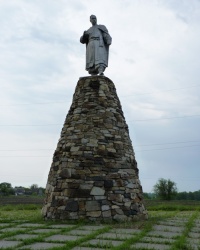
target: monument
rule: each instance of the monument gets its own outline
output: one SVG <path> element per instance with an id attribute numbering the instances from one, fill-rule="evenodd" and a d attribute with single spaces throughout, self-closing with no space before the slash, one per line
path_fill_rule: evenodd
<path id="1" fill-rule="evenodd" d="M 105 69 L 108 65 L 109 46 L 111 45 L 112 39 L 108 32 L 107 28 L 103 25 L 97 25 L 97 19 L 95 15 L 91 15 L 90 18 L 90 22 L 92 23 L 92 27 L 90 28 L 86 31 L 85 30 L 82 37 L 81 35 L 80 42 L 84 44 L 86 44 L 86 70 L 92 75 L 98 75 L 96 74 L 102 75 Z"/>
<path id="2" fill-rule="evenodd" d="M 147 219 L 148 215 L 143 203 L 142 190 L 138 175 L 137 163 L 130 138 L 128 129 L 119 99 L 113 82 L 102 74 L 108 65 L 108 56 L 109 48 L 112 39 L 104 25 L 97 25 L 96 17 L 93 14 L 90 18 L 92 27 L 85 31 L 80 40 L 81 43 L 86 43 L 86 69 L 91 76 L 80 78 L 77 84 L 70 109 L 66 117 L 58 144 L 53 156 L 53 160 L 47 181 L 45 202 L 42 211 L 44 219 L 85 219 L 97 221 L 98 220 L 118 220 L 116 221 Z"/>

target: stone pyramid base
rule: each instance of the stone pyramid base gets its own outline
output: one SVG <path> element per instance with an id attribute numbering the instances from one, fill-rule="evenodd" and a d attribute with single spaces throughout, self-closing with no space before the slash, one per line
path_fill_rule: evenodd
<path id="1" fill-rule="evenodd" d="M 75 91 L 72 104 L 65 121 L 57 147 L 53 157 L 53 162 L 49 174 L 46 189 L 46 195 L 45 202 L 42 212 L 45 219 L 78 219 L 101 220 L 134 220 L 147 219 L 147 212 L 143 204 L 142 192 L 142 188 L 139 180 L 137 164 L 129 135 L 128 129 L 113 81 L 103 76 L 81 77 Z"/>

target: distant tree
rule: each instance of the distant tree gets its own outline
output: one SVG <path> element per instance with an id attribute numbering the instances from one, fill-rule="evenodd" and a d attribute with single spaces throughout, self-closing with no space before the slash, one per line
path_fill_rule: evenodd
<path id="1" fill-rule="evenodd" d="M 150 199 L 149 194 L 145 192 L 143 192 L 143 195 L 144 199 Z"/>
<path id="2" fill-rule="evenodd" d="M 24 188 L 25 193 L 24 191 L 25 195 L 31 195 L 32 193 L 31 189 L 29 188 Z"/>
<path id="3" fill-rule="evenodd" d="M 161 180 L 160 178 L 156 184 L 155 184 L 153 188 L 155 193 L 156 197 L 165 200 L 170 200 L 174 198 L 177 194 L 177 190 L 176 183 L 172 181 L 169 178 L 168 180 L 161 178 Z"/>
<path id="4" fill-rule="evenodd" d="M 188 200 L 194 200 L 195 199 L 195 195 L 194 192 L 189 192 L 188 195 Z"/>
<path id="5" fill-rule="evenodd" d="M 176 199 L 181 200 L 196 200 L 200 201 L 200 190 L 192 192 L 181 192 L 177 193 Z"/>
<path id="6" fill-rule="evenodd" d="M 176 199 L 181 200 L 188 200 L 188 193 L 184 191 L 185 192 L 181 192 L 177 193 Z"/>
<path id="7" fill-rule="evenodd" d="M 13 189 L 11 184 L 6 182 L 2 182 L 4 183 L 0 183 L 0 194 L 5 195 L 3 196 L 8 196 L 9 195 L 14 194 L 14 189 Z"/>
<path id="8" fill-rule="evenodd" d="M 38 185 L 36 184 L 32 184 L 30 187 L 31 190 L 35 190 L 38 189 Z"/>
<path id="9" fill-rule="evenodd" d="M 45 193 L 45 188 L 41 187 L 39 187 L 38 190 L 38 194 L 39 196 L 43 196 Z"/>
<path id="10" fill-rule="evenodd" d="M 153 193 L 147 193 L 143 192 L 143 195 L 144 199 L 154 199 L 155 198 L 155 194 Z"/>
<path id="11" fill-rule="evenodd" d="M 15 189 L 15 195 L 24 195 L 25 193 L 25 187 L 21 186 L 15 186 L 14 191 Z"/>
<path id="12" fill-rule="evenodd" d="M 39 188 L 38 184 L 32 184 L 30 187 L 30 189 L 32 193 L 32 195 L 38 195 L 39 189 Z"/>
<path id="13" fill-rule="evenodd" d="M 194 199 L 196 200 L 200 200 L 200 189 L 199 191 L 195 191 L 194 194 Z"/>

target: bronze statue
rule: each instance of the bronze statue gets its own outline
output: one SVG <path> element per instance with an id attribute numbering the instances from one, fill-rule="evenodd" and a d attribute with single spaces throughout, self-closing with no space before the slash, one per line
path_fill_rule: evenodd
<path id="1" fill-rule="evenodd" d="M 85 30 L 82 37 L 81 35 L 80 41 L 81 43 L 86 44 L 86 69 L 90 75 L 104 75 L 103 73 L 105 69 L 108 65 L 109 47 L 111 45 L 112 39 L 108 32 L 107 28 L 103 25 L 98 25 L 97 23 L 97 19 L 95 15 L 91 15 L 90 18 L 90 22 L 92 23 L 92 27 L 90 27 L 86 32 Z"/>

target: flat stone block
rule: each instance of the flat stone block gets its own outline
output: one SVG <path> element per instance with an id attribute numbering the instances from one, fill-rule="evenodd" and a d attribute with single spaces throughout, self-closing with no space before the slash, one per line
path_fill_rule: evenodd
<path id="1" fill-rule="evenodd" d="M 174 218 L 176 219 L 170 219 L 165 221 L 168 222 L 181 224 L 185 224 L 188 220 L 187 218 L 180 218 L 182 219 L 178 218 Z"/>
<path id="2" fill-rule="evenodd" d="M 102 214 L 103 218 L 108 219 L 106 218 L 111 218 L 111 211 L 109 210 L 107 211 L 102 211 Z"/>
<path id="3" fill-rule="evenodd" d="M 186 223 L 188 221 L 189 217 L 190 216 L 186 215 L 183 217 L 175 217 L 170 219 L 170 218 L 166 220 L 169 221 L 176 223 Z"/>
<path id="4" fill-rule="evenodd" d="M 133 229 L 123 228 L 119 228 L 117 229 L 111 229 L 110 231 L 111 233 L 124 234 L 137 234 L 141 232 L 141 230 L 137 229 Z"/>
<path id="5" fill-rule="evenodd" d="M 185 222 L 181 222 L 167 221 L 162 221 L 158 223 L 160 224 L 159 225 L 173 226 L 184 226 L 185 224 Z"/>
<path id="6" fill-rule="evenodd" d="M 14 220 L 13 223 L 27 223 L 29 221 L 27 220 L 22 220 L 18 219 L 20 220 Z M 12 223 L 12 222 L 11 221 L 11 223 Z"/>
<path id="7" fill-rule="evenodd" d="M 145 237 L 141 239 L 143 240 L 141 241 L 145 242 L 154 243 L 152 242 L 157 243 L 167 243 L 165 244 L 169 243 L 172 243 L 176 240 L 168 238 L 151 237 Z"/>
<path id="8" fill-rule="evenodd" d="M 54 233 L 59 232 L 59 229 L 35 229 L 37 230 L 32 230 L 31 233 L 35 233 L 39 234 L 41 233 L 45 233 L 56 232 Z"/>
<path id="9" fill-rule="evenodd" d="M 199 250 L 199 246 L 198 246 L 194 244 L 189 244 L 191 245 L 187 245 L 188 249 L 193 250 Z"/>
<path id="10" fill-rule="evenodd" d="M 49 237 L 45 238 L 45 241 L 59 241 L 63 242 L 70 241 L 74 241 L 81 238 L 81 236 L 67 235 L 63 235 L 59 234 L 61 235 L 53 235 Z"/>
<path id="11" fill-rule="evenodd" d="M 163 225 L 156 225 L 152 228 L 155 230 L 161 231 L 174 232 L 180 232 L 181 233 L 184 229 L 184 227 L 171 226 Z"/>
<path id="12" fill-rule="evenodd" d="M 94 247 L 96 248 L 92 247 L 84 247 L 78 246 L 72 249 L 73 250 L 104 250 L 102 248 L 98 248 Z"/>
<path id="13" fill-rule="evenodd" d="M 200 239 L 188 238 L 187 241 L 189 244 L 194 244 L 199 246 L 200 244 Z"/>
<path id="14" fill-rule="evenodd" d="M 97 235 L 97 238 L 106 239 L 116 239 L 121 240 L 128 239 L 134 237 L 133 235 L 127 234 L 110 233 L 108 232 L 109 233 L 104 233 L 99 235 L 98 237 Z"/>
<path id="15" fill-rule="evenodd" d="M 90 225 L 86 226 L 80 227 L 81 230 L 97 230 L 102 229 L 106 226 L 101 225 L 93 226 L 88 226 Z"/>
<path id="16" fill-rule="evenodd" d="M 0 240 L 0 249 L 3 249 L 11 247 L 16 247 L 22 242 L 18 241 L 12 241 Z"/>
<path id="17" fill-rule="evenodd" d="M 56 229 L 66 229 L 74 227 L 74 225 L 70 225 L 66 224 L 67 225 L 60 224 L 62 225 L 53 225 L 49 226 L 49 228 Z"/>
<path id="18" fill-rule="evenodd" d="M 166 238 L 174 238 L 180 235 L 180 233 L 176 232 L 172 232 L 158 231 L 152 231 L 150 232 L 149 232 L 147 236 L 153 236 L 158 237 L 160 236 Z"/>
<path id="19" fill-rule="evenodd" d="M 19 234 L 11 237 L 18 240 L 31 239 L 39 237 L 37 236 L 39 235 L 29 234 Z"/>
<path id="20" fill-rule="evenodd" d="M 35 244 L 28 245 L 18 249 L 20 250 L 24 249 L 39 250 L 46 249 L 50 249 L 54 247 L 63 247 L 64 245 L 65 244 L 55 243 L 33 243 Z"/>
<path id="21" fill-rule="evenodd" d="M 87 242 L 88 243 L 95 246 L 97 245 L 103 247 L 107 247 L 118 246 L 122 244 L 124 242 L 120 241 L 110 240 L 96 239 L 94 239 Z"/>
<path id="22" fill-rule="evenodd" d="M 200 233 L 200 227 L 193 227 L 191 230 L 191 232 Z"/>
<path id="23" fill-rule="evenodd" d="M 195 223 L 194 226 L 200 228 L 200 224 L 199 223 Z"/>
<path id="24" fill-rule="evenodd" d="M 96 211 L 100 210 L 100 203 L 96 201 L 87 201 L 86 204 L 85 208 L 87 212 L 88 211 Z"/>
<path id="25" fill-rule="evenodd" d="M 94 196 L 95 198 L 95 200 L 105 200 L 106 198 L 106 196 Z"/>
<path id="26" fill-rule="evenodd" d="M 73 230 L 68 233 L 71 235 L 85 235 L 83 236 L 88 235 L 94 232 L 93 230 L 83 230 L 75 229 L 77 230 Z"/>
<path id="27" fill-rule="evenodd" d="M 114 214 L 114 218 L 113 216 L 114 220 L 115 220 L 119 222 L 122 222 L 127 220 L 127 216 L 126 215 L 122 215 L 116 214 L 115 216 Z"/>
<path id="28" fill-rule="evenodd" d="M 19 227 L 23 227 L 21 228 L 26 227 L 32 227 L 30 228 L 35 227 L 42 227 L 43 226 L 44 228 L 45 224 L 31 223 L 23 223 L 23 224 L 16 226 Z"/>
<path id="29" fill-rule="evenodd" d="M 102 211 L 106 211 L 110 209 L 110 206 L 108 205 L 103 205 L 101 208 Z"/>
<path id="30" fill-rule="evenodd" d="M 188 236 L 191 238 L 195 238 L 200 239 L 200 233 L 192 232 L 190 232 Z"/>
<path id="31" fill-rule="evenodd" d="M 104 195 L 105 194 L 105 190 L 102 188 L 97 187 L 93 187 L 90 193 L 92 195 Z"/>
<path id="32" fill-rule="evenodd" d="M 101 215 L 101 211 L 89 211 L 91 212 L 87 212 L 86 215 L 90 217 L 97 218 L 95 217 L 100 217 Z"/>
<path id="33" fill-rule="evenodd" d="M 170 245 L 159 244 L 143 243 L 137 243 L 131 246 L 132 249 L 148 249 L 163 250 L 167 250 L 171 248 Z"/>
<path id="34" fill-rule="evenodd" d="M 21 231 L 26 231 L 26 229 L 24 228 L 20 228 L 16 227 L 14 228 L 5 228 L 0 230 L 0 233 L 4 232 L 2 233 L 8 232 Z"/>
<path id="35" fill-rule="evenodd" d="M 200 242 L 200 238 L 199 240 L 197 239 L 192 239 L 187 241 L 187 245 L 188 249 L 193 250 L 199 250 Z"/>
<path id="36" fill-rule="evenodd" d="M 11 226 L 11 224 L 9 223 L 0 223 L 0 228 Z"/>

